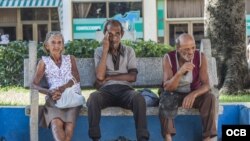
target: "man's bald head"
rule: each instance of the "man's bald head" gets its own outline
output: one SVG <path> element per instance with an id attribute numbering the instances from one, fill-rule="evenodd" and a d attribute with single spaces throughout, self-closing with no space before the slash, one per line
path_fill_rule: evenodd
<path id="1" fill-rule="evenodd" d="M 195 41 L 192 35 L 185 33 L 181 34 L 176 40 L 176 47 L 179 48 L 179 47 L 192 44 L 195 45 Z"/>
<path id="2" fill-rule="evenodd" d="M 195 50 L 196 48 L 195 41 L 192 35 L 185 33 L 181 34 L 176 40 L 176 48 L 178 53 L 182 59 L 189 62 L 190 61 L 193 59 Z"/>

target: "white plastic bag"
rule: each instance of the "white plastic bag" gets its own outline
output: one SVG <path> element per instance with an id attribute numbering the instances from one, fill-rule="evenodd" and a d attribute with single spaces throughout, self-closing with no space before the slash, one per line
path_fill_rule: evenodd
<path id="1" fill-rule="evenodd" d="M 59 108 L 69 108 L 76 107 L 82 105 L 86 104 L 85 103 L 85 100 L 83 96 L 82 97 L 81 92 L 79 84 L 74 84 L 72 87 L 66 88 L 64 92 L 62 94 L 60 99 L 56 101 L 56 102 L 55 106 Z"/>

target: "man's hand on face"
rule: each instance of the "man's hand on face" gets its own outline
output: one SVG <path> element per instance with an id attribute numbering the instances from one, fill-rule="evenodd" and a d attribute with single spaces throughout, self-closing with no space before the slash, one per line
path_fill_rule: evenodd
<path id="1" fill-rule="evenodd" d="M 194 69 L 195 65 L 193 63 L 189 62 L 185 62 L 181 67 L 178 72 L 178 73 L 182 74 L 182 75 L 187 73 L 188 71 L 192 71 Z"/>
<path id="2" fill-rule="evenodd" d="M 102 44 L 103 42 L 103 51 L 109 52 L 107 51 L 109 51 L 110 43 L 109 34 L 107 30 L 106 32 L 103 39 Z"/>

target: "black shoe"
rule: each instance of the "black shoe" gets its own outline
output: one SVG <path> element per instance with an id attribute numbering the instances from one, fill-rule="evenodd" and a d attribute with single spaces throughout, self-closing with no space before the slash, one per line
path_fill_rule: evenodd
<path id="1" fill-rule="evenodd" d="M 148 139 L 142 138 L 140 139 L 138 140 L 140 141 L 148 141 Z"/>

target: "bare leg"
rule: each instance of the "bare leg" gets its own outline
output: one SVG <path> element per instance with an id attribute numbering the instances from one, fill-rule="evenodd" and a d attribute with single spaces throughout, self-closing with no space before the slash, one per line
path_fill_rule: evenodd
<path id="1" fill-rule="evenodd" d="M 55 120 L 54 118 L 51 122 L 51 128 L 53 136 L 55 141 L 65 141 L 65 136 L 64 127 L 64 123 L 61 119 L 57 118 Z"/>
<path id="2" fill-rule="evenodd" d="M 166 134 L 165 139 L 165 141 L 172 141 L 172 139 L 171 134 Z"/>
<path id="3" fill-rule="evenodd" d="M 65 134 L 66 136 L 65 141 L 70 141 L 73 135 L 74 128 L 74 124 L 69 122 L 65 123 Z"/>

